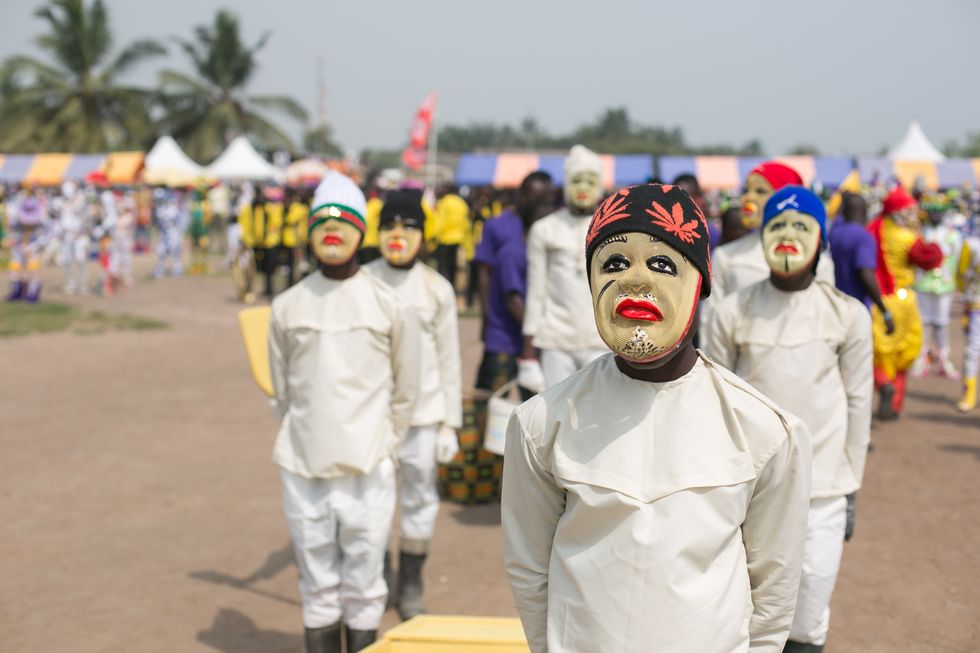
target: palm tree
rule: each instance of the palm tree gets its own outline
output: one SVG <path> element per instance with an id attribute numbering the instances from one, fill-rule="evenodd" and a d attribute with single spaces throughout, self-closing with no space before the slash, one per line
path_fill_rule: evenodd
<path id="1" fill-rule="evenodd" d="M 118 77 L 147 59 L 165 53 L 165 47 L 148 38 L 132 42 L 111 58 L 113 40 L 107 10 L 101 0 L 96 0 L 87 6 L 80 0 L 54 0 L 34 13 L 48 24 L 48 31 L 37 38 L 37 45 L 51 57 L 53 64 L 24 55 L 14 55 L 0 64 L 0 152 L 42 151 L 98 152 L 141 145 L 150 130 L 149 110 L 152 96 L 149 91 L 115 83 Z"/>
<path id="2" fill-rule="evenodd" d="M 202 161 L 212 159 L 236 135 L 254 136 L 267 147 L 283 147 L 294 149 L 292 139 L 261 114 L 262 109 L 278 111 L 305 123 L 308 114 L 298 102 L 288 97 L 247 95 L 244 90 L 257 68 L 256 54 L 266 43 L 270 35 L 267 31 L 252 47 L 245 46 L 241 38 L 238 19 L 227 10 L 219 10 L 211 26 L 198 26 L 194 31 L 194 40 L 175 39 L 190 58 L 198 79 L 170 69 L 161 72 L 161 82 L 164 88 L 163 104 L 167 113 L 163 124 L 181 143 L 190 155 Z"/>

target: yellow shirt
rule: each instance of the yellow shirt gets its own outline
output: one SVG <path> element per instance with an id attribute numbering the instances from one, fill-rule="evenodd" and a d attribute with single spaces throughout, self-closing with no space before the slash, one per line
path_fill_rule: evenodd
<path id="1" fill-rule="evenodd" d="M 883 255 L 886 265 L 894 280 L 896 289 L 913 287 L 916 277 L 915 269 L 909 262 L 908 258 L 910 250 L 919 237 L 914 231 L 898 225 L 889 218 L 885 218 L 882 224 L 881 235 Z"/>
<path id="2" fill-rule="evenodd" d="M 366 211 L 365 220 L 366 230 L 362 242 L 361 247 L 379 247 L 378 235 L 380 214 L 383 203 L 379 197 L 373 197 L 366 202 Z"/>
<path id="3" fill-rule="evenodd" d="M 306 241 L 307 231 L 306 227 L 309 208 L 305 203 L 299 202 L 292 202 L 286 214 L 282 232 L 282 245 L 288 248 L 292 248 L 304 245 Z"/>
<path id="4" fill-rule="evenodd" d="M 435 213 L 434 237 L 439 245 L 458 245 L 463 244 L 470 229 L 469 206 L 460 196 L 453 194 L 447 194 L 437 202 Z"/>
<path id="5" fill-rule="evenodd" d="M 282 203 L 269 203 L 253 205 L 245 205 L 239 216 L 239 224 L 243 241 L 247 246 L 257 248 L 272 248 L 280 244 L 281 233 L 283 221 L 283 210 Z"/>

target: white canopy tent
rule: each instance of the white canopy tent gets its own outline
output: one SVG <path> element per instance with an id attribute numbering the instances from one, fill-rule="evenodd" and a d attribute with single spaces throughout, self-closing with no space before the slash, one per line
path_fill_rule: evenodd
<path id="1" fill-rule="evenodd" d="M 207 168 L 207 172 L 213 177 L 224 180 L 257 180 L 280 179 L 283 175 L 282 171 L 264 159 L 244 136 L 238 136 L 228 146 Z"/>
<path id="2" fill-rule="evenodd" d="M 174 139 L 169 134 L 159 138 L 145 158 L 144 163 L 143 180 L 148 183 L 175 186 L 180 186 L 194 183 L 208 176 L 206 170 L 187 156 Z"/>
<path id="3" fill-rule="evenodd" d="M 906 133 L 901 141 L 889 151 L 887 159 L 901 161 L 920 161 L 936 163 L 944 161 L 946 157 L 929 140 L 924 133 L 918 121 L 912 121 Z"/>

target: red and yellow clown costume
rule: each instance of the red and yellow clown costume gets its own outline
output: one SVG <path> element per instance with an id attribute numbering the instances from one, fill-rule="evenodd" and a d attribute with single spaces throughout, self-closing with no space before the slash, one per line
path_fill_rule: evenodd
<path id="1" fill-rule="evenodd" d="M 884 200 L 882 214 L 867 226 L 878 243 L 878 263 L 876 274 L 885 306 L 893 317 L 895 329 L 892 334 L 887 334 L 883 317 L 875 306 L 872 310 L 874 345 L 875 386 L 881 393 L 880 414 L 884 417 L 894 417 L 901 412 L 906 388 L 906 373 L 918 356 L 922 345 L 922 326 L 912 285 L 916 277 L 916 269 L 931 270 L 941 265 L 944 255 L 938 245 L 924 242 L 917 230 L 917 222 L 904 220 L 903 215 L 918 207 L 918 203 L 899 185 Z"/>

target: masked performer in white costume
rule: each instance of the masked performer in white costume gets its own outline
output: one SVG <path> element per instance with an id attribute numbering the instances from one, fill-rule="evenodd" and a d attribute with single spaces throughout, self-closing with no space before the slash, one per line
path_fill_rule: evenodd
<path id="1" fill-rule="evenodd" d="M 366 269 L 392 287 L 404 305 L 416 312 L 422 326 L 421 375 L 418 402 L 411 417 L 411 426 L 398 454 L 401 471 L 399 557 L 396 605 L 403 620 L 423 613 L 421 574 L 438 514 L 437 462 L 449 462 L 458 450 L 457 431 L 462 425 L 461 370 L 456 298 L 452 285 L 436 271 L 418 260 L 423 238 L 425 218 L 420 191 L 404 190 L 389 194 L 380 212 L 379 243 L 382 257 L 366 265 Z"/>
<path id="2" fill-rule="evenodd" d="M 359 651 L 374 641 L 386 603 L 387 589 L 383 576 L 383 560 L 395 504 L 395 472 L 393 458 L 409 427 L 418 394 L 421 342 L 417 317 L 402 307 L 394 291 L 371 274 L 359 269 L 355 255 L 364 233 L 365 197 L 351 179 L 331 171 L 316 190 L 309 220 L 310 243 L 320 268 L 273 300 L 270 319 L 269 356 L 274 392 L 273 407 L 281 422 L 273 457 L 280 467 L 285 512 L 299 568 L 307 653 L 341 653 L 341 624 L 346 626 L 347 652 Z"/>
<path id="3" fill-rule="evenodd" d="M 519 380 L 522 386 L 538 391 L 551 387 L 587 364 L 606 351 L 591 315 L 591 296 L 588 285 L 588 275 L 581 249 L 590 220 L 602 196 L 602 164 L 599 156 L 581 145 L 575 145 L 564 162 L 564 185 L 565 207 L 536 222 L 529 232 L 527 260 L 528 287 L 523 328 L 525 340 L 524 354 L 519 362 Z M 540 369 L 536 351 L 540 350 Z"/>
<path id="4" fill-rule="evenodd" d="M 826 239 L 826 215 L 821 199 L 803 187 L 788 186 L 775 193 L 765 204 L 761 239 L 772 277 L 743 289 L 717 304 L 702 340 L 706 352 L 805 422 L 813 437 L 813 463 L 809 518 L 801 584 L 793 625 L 785 651 L 819 653 L 825 645 L 829 628 L 830 602 L 840 564 L 845 539 L 853 530 L 853 510 L 847 510 L 861 484 L 869 441 L 873 392 L 873 351 L 870 315 L 862 303 L 815 277 L 815 269 Z"/>
<path id="5" fill-rule="evenodd" d="M 622 189 L 599 206 L 585 241 L 594 316 L 600 335 L 612 351 L 518 408 L 510 421 L 505 458 L 502 515 L 507 574 L 532 652 L 655 651 L 659 653 L 780 653 L 789 634 L 798 588 L 810 487 L 810 436 L 804 424 L 693 348 L 700 299 L 711 294 L 708 231 L 704 216 L 688 195 L 677 187 L 651 184 Z"/>

